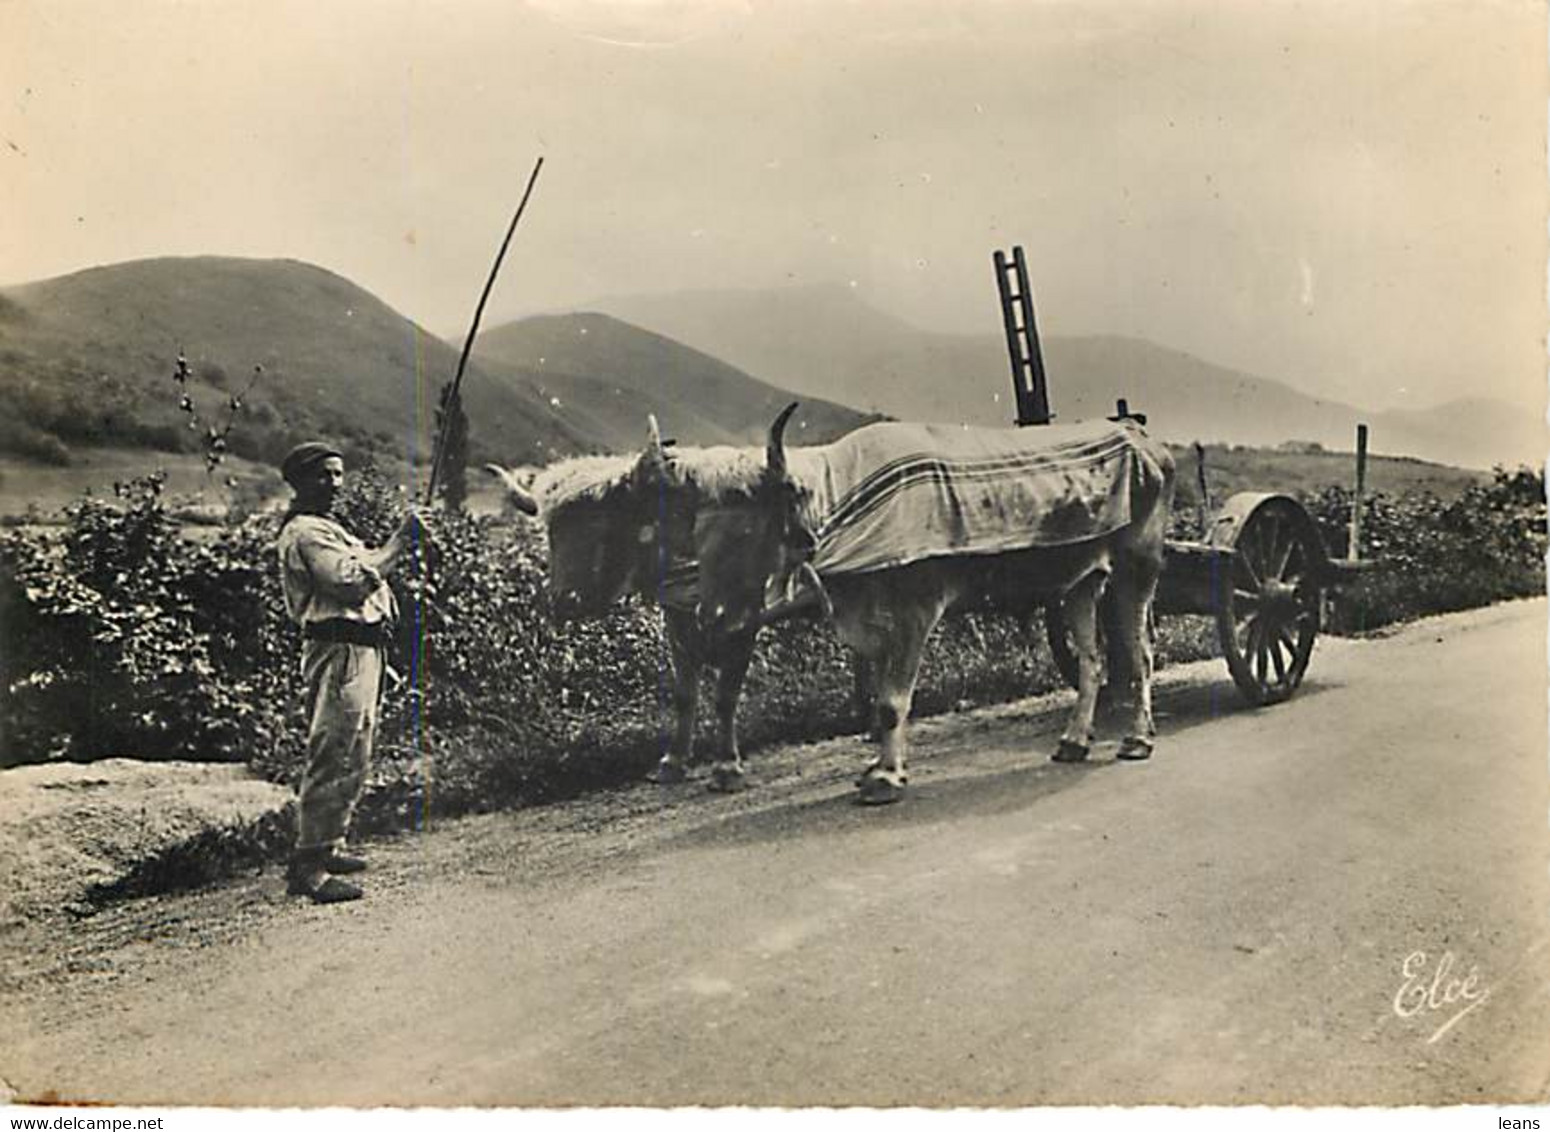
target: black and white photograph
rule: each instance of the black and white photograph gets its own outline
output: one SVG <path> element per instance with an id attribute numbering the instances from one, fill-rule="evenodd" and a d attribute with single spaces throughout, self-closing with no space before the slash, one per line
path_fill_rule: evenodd
<path id="1" fill-rule="evenodd" d="M 1457 1115 L 1457 1128 L 1550 1128 L 1550 750 L 1546 580 L 1548 7 L 1523 0 L 0 0 L 0 1102 L 11 1127 L 159 1129 L 265 1113 L 319 1128 L 386 1110 L 415 1124 L 591 1111 L 601 1120 L 852 1119 L 865 1111 L 1120 1123 Z"/>

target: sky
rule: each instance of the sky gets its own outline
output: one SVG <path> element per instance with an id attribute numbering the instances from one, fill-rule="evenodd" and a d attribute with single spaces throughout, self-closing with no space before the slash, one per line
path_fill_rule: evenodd
<path id="1" fill-rule="evenodd" d="M 1131 334 L 1370 409 L 1429 406 L 1460 396 L 1497 395 L 1543 411 L 1546 325 L 1546 11 L 1535 0 L 1015 0 L 529 0 L 0 0 L 0 285 L 146 256 L 210 254 L 304 259 L 350 278 L 430 329 L 454 337 L 465 331 L 501 237 L 537 158 L 544 166 L 483 324 L 542 311 L 577 309 L 604 295 L 843 284 L 874 307 L 931 330 L 1000 334 L 991 252 L 1025 247 L 1044 334 Z"/>

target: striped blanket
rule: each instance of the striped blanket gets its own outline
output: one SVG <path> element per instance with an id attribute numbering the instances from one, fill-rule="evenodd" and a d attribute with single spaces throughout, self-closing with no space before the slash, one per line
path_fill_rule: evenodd
<path id="1" fill-rule="evenodd" d="M 827 446 L 790 450 L 790 472 L 810 492 L 809 517 L 820 541 L 813 565 L 824 575 L 873 571 L 933 557 L 988 554 L 1084 541 L 1108 534 L 1129 523 L 1141 434 L 1133 423 L 1096 422 L 1002 430 L 932 424 L 882 423 L 857 430 Z"/>

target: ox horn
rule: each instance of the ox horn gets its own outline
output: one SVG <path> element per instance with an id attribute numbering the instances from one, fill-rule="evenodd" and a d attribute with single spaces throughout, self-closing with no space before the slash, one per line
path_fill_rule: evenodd
<path id="1" fill-rule="evenodd" d="M 784 431 L 791 417 L 798 407 L 799 402 L 791 402 L 777 417 L 770 428 L 767 450 L 767 465 L 769 472 L 774 475 L 784 477 L 787 469 L 786 458 L 784 447 Z"/>
<path id="2" fill-rule="evenodd" d="M 832 601 L 818 573 L 811 562 L 803 562 L 798 569 L 798 576 L 807 582 L 815 593 L 822 609 L 824 616 L 827 620 L 832 620 L 834 615 Z"/>
<path id="3" fill-rule="evenodd" d="M 663 441 L 659 424 L 654 414 L 647 414 L 648 436 L 646 448 L 643 457 L 643 462 L 663 469 L 667 463 L 667 451 Z"/>
<path id="4" fill-rule="evenodd" d="M 515 473 L 494 463 L 484 464 L 484 470 L 499 479 L 511 503 L 519 510 L 528 515 L 536 515 L 539 509 L 537 501 L 520 483 Z"/>

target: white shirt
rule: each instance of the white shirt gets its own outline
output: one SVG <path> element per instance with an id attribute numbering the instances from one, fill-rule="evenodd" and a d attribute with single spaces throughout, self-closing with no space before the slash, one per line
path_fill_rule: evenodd
<path id="1" fill-rule="evenodd" d="M 283 592 L 288 614 L 297 625 L 336 618 L 370 624 L 396 620 L 397 612 L 395 597 L 379 572 L 362 559 L 367 547 L 331 517 L 303 513 L 288 520 L 279 537 L 278 546 Z"/>

